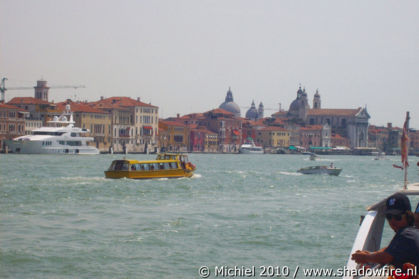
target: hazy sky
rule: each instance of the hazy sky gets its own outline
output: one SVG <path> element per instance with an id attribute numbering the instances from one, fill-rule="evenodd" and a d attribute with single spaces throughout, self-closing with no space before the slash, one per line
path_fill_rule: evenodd
<path id="1" fill-rule="evenodd" d="M 48 0 L 0 0 L 0 77 L 8 77 L 8 86 L 33 86 L 40 77 L 47 80 L 49 85 L 85 85 L 86 89 L 50 89 L 50 100 L 61 101 L 67 98 L 92 101 L 104 96 L 129 96 L 160 107 L 160 117 L 207 111 L 217 107 L 224 101 L 227 90 L 231 86 L 235 101 L 241 108 L 243 117 L 253 99 L 257 105 L 261 102 L 266 106 L 265 116 L 277 111 L 280 103 L 286 111 L 295 97 L 299 84 L 306 88 L 310 103 L 317 87 L 321 96 L 323 108 L 354 108 L 366 106 L 371 116 L 370 123 L 380 125 L 390 122 L 397 126 L 402 126 L 406 110 L 411 112 L 410 127 L 419 128 L 419 0 L 392 1 L 378 0 L 308 0 L 304 1 L 258 0 L 148 0 Z M 6 97 L 7 101 L 16 96 L 33 96 L 33 90 L 9 90 Z"/>

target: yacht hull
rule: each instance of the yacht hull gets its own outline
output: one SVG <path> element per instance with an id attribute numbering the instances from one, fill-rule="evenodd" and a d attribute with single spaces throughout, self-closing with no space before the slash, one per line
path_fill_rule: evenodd
<path id="1" fill-rule="evenodd" d="M 62 154 L 67 155 L 65 154 L 82 155 L 94 155 L 99 154 L 99 150 L 97 148 L 89 146 L 64 146 L 66 147 L 58 146 L 43 146 L 41 141 L 19 141 L 9 140 L 5 142 L 8 147 L 10 152 L 18 154 Z"/>
<path id="2" fill-rule="evenodd" d="M 239 151 L 239 153 L 244 154 L 264 154 L 264 153 L 263 149 L 255 149 L 255 150 L 248 148 L 240 148 Z"/>

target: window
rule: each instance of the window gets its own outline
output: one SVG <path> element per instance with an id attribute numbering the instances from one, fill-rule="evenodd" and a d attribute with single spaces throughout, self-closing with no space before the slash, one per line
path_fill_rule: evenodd
<path id="1" fill-rule="evenodd" d="M 174 136 L 174 141 L 180 143 L 178 142 L 183 142 L 183 136 L 177 135 Z"/>

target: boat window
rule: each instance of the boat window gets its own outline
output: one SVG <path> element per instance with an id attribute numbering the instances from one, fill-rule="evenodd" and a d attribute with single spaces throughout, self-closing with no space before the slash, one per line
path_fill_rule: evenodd
<path id="1" fill-rule="evenodd" d="M 55 132 L 39 131 L 35 131 L 34 130 L 33 135 L 51 135 L 60 136 L 65 133 L 63 132 Z"/>
<path id="2" fill-rule="evenodd" d="M 60 146 L 61 145 L 65 145 L 65 141 L 59 141 Z"/>
<path id="3" fill-rule="evenodd" d="M 171 163 L 164 163 L 164 169 L 169 169 L 172 168 L 168 165 Z"/>
<path id="4" fill-rule="evenodd" d="M 138 169 L 143 170 L 148 170 L 148 166 L 147 164 L 139 164 L 140 166 L 140 168 Z M 145 168 L 146 166 L 147 168 L 147 169 Z"/>
<path id="5" fill-rule="evenodd" d="M 164 164 L 165 163 L 159 163 L 159 169 L 161 170 L 165 169 Z"/>
<path id="6" fill-rule="evenodd" d="M 149 170 L 154 170 L 154 164 L 148 164 L 149 166 Z"/>
<path id="7" fill-rule="evenodd" d="M 77 133 L 71 133 L 71 137 L 77 137 Z"/>
<path id="8" fill-rule="evenodd" d="M 117 161 L 115 164 L 115 168 L 113 169 L 118 170 L 122 170 L 123 162 L 124 161 Z"/>
<path id="9" fill-rule="evenodd" d="M 67 141 L 67 143 L 66 141 L 67 145 L 72 146 L 81 146 L 81 144 L 82 146 L 81 141 Z"/>
<path id="10" fill-rule="evenodd" d="M 137 170 L 136 164 L 132 164 L 131 166 L 131 170 L 135 171 L 136 170 Z"/>
<path id="11" fill-rule="evenodd" d="M 122 166 L 122 170 L 129 170 L 129 163 L 125 162 L 124 162 Z"/>
<path id="12" fill-rule="evenodd" d="M 115 170 L 115 167 L 116 163 L 114 160 L 108 170 L 113 171 L 111 170 Z"/>

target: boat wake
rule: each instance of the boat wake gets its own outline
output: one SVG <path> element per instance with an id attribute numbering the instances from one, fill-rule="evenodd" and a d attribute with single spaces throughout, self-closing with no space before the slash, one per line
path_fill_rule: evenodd
<path id="1" fill-rule="evenodd" d="M 301 173 L 293 172 L 286 172 L 283 171 L 279 172 L 281 175 L 286 175 L 295 176 L 299 176 L 303 175 Z"/>
<path id="2" fill-rule="evenodd" d="M 106 181 L 106 179 L 105 177 L 101 177 L 97 176 L 99 177 L 60 177 L 59 179 L 66 181 L 84 182 L 99 181 Z"/>

